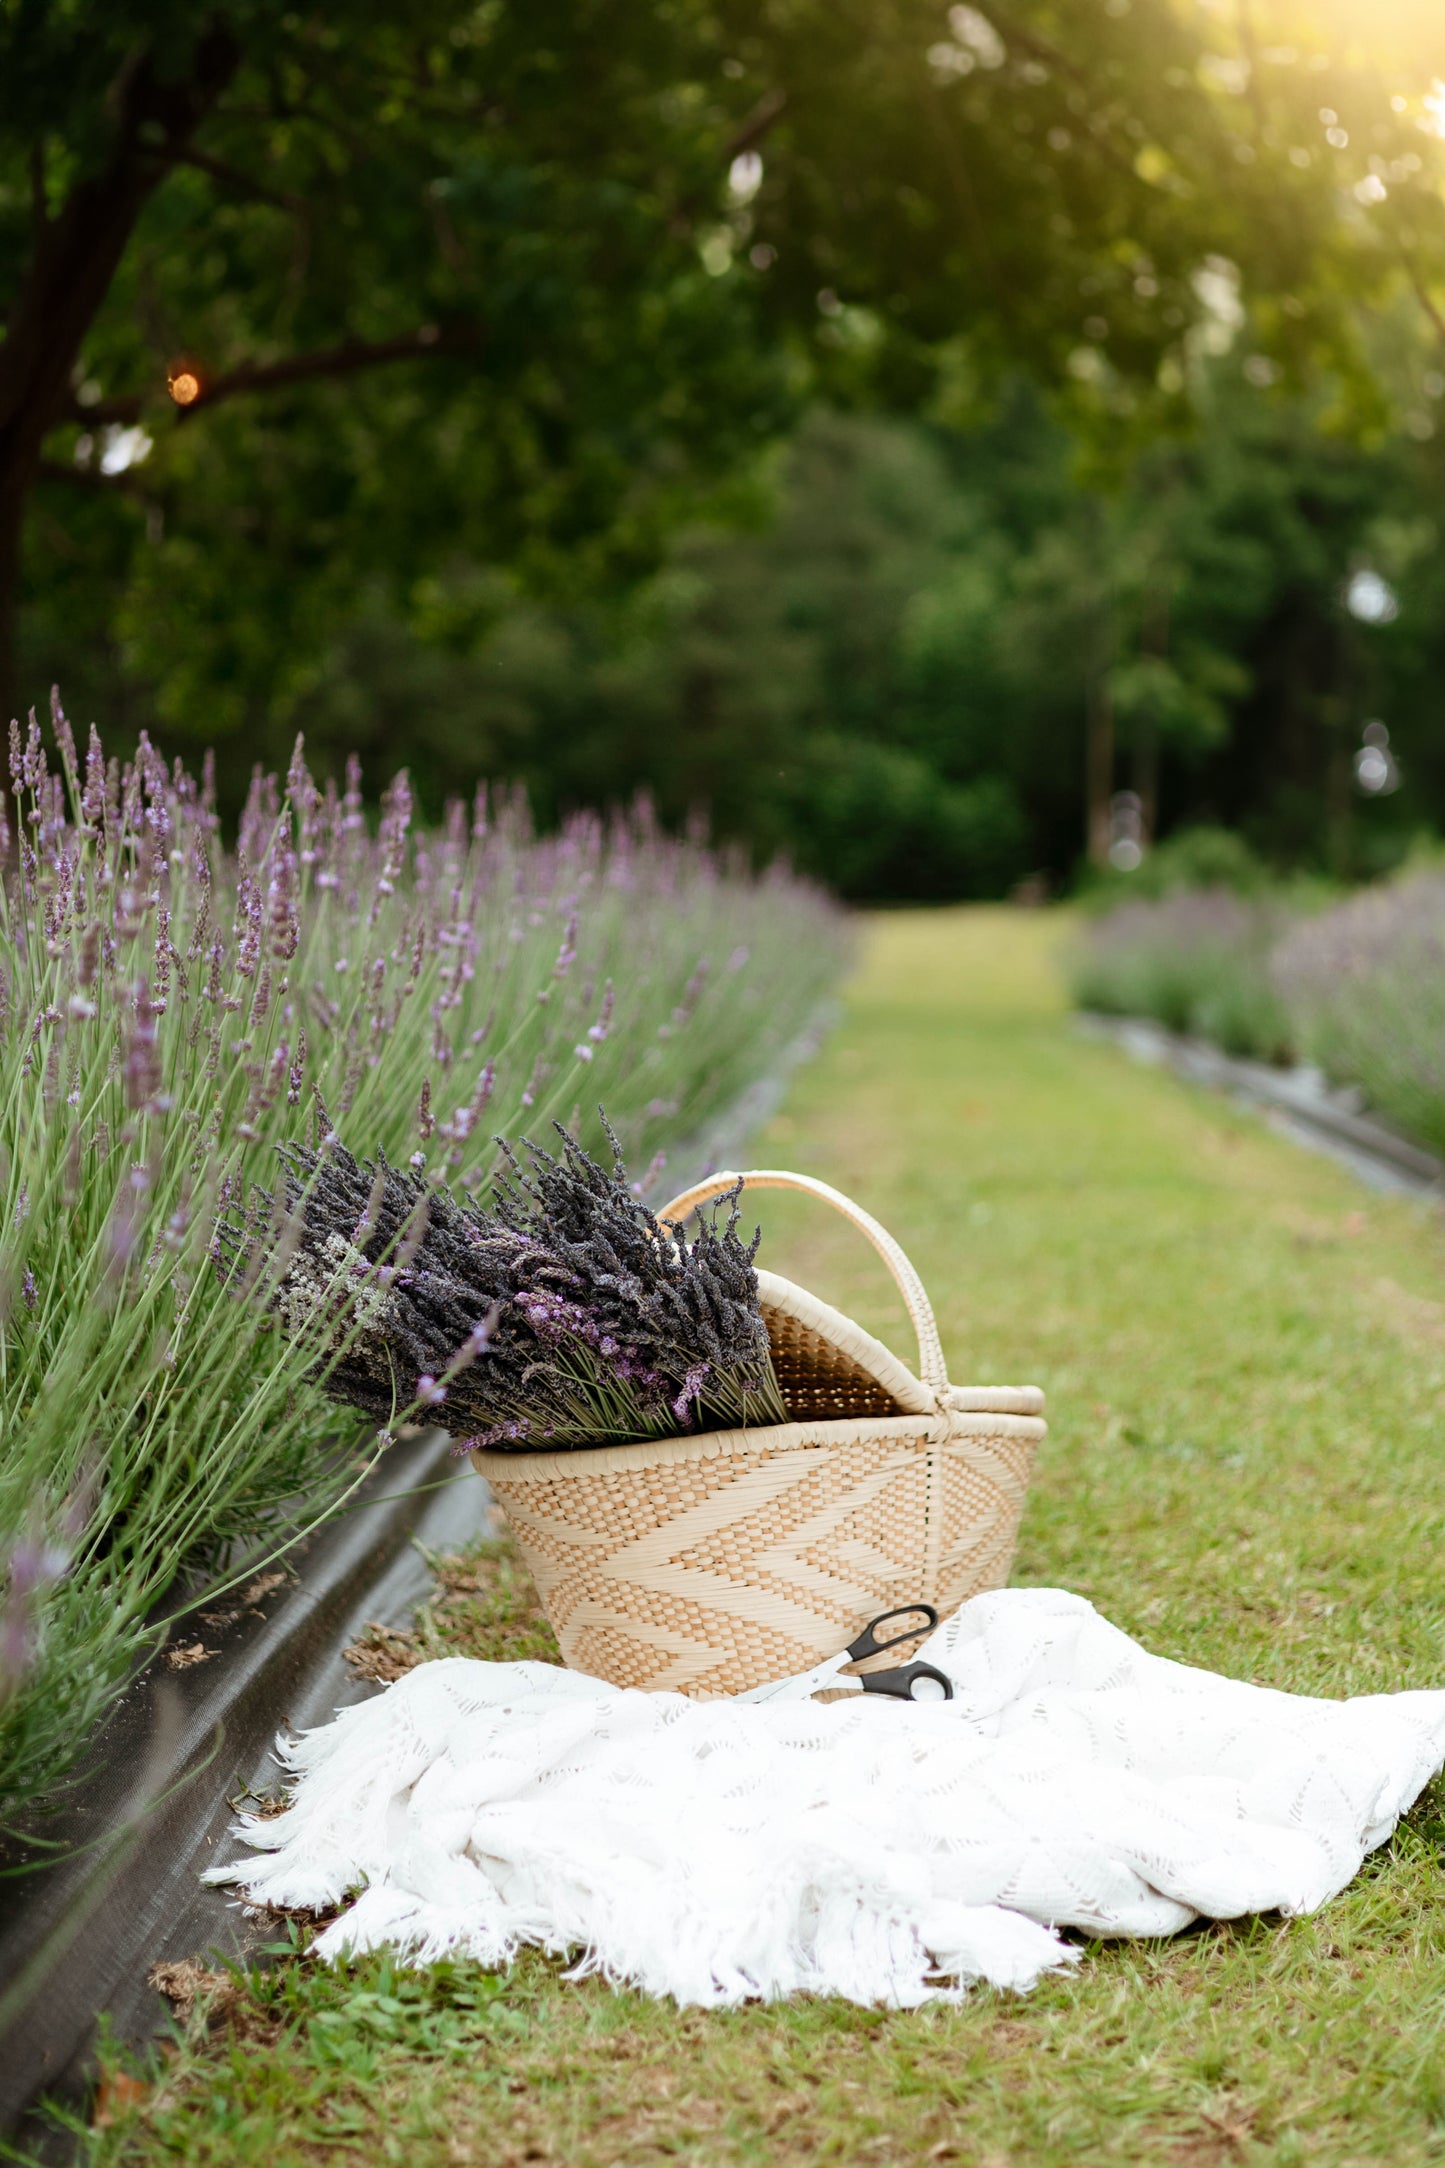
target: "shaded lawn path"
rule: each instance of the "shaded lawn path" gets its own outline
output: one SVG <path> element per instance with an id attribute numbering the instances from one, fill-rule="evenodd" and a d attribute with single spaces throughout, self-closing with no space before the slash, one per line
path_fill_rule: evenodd
<path id="1" fill-rule="evenodd" d="M 1445 1682 L 1441 1396 L 1445 1381 L 1445 1221 L 1411 1202 L 1377 1198 L 1235 1110 L 1072 1033 L 1048 959 L 1061 922 L 994 910 L 890 916 L 873 922 L 843 1027 L 759 1141 L 759 1160 L 814 1171 L 860 1198 L 904 1240 L 935 1298 L 955 1381 L 1043 1383 L 1051 1417 L 1014 1578 L 1074 1587 L 1159 1652 L 1292 1689 L 1339 1694 Z M 1409 2163 L 1445 2160 L 1445 1801 L 1435 1788 L 1345 1895 L 1314 1920 L 1208 1927 L 1169 1943 L 1098 1945 L 1078 1973 L 1016 2000 L 978 1992 L 961 2008 L 896 2016 L 827 2003 L 704 2016 L 564 1982 L 534 1958 L 497 1986 L 469 1966 L 416 1977 L 373 1962 L 348 1979 L 286 1964 L 177 2055 L 158 2093 L 99 2139 L 102 2160 L 616 2163 L 964 2162 L 987 2168 L 1083 2163 Z M 767 1197 L 768 1263 L 807 1282 L 905 1350 L 902 1321 L 865 1246 L 798 1200 Z M 426 1644 L 500 1655 L 518 1646 L 517 1592 L 469 1594 L 465 1573 L 423 1632 Z"/>

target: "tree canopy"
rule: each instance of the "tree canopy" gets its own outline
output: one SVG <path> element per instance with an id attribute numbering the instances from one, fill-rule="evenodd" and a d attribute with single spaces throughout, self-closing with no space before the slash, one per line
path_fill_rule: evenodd
<path id="1" fill-rule="evenodd" d="M 28 704 L 53 674 L 111 720 L 220 741 L 224 767 L 247 765 L 256 736 L 303 714 L 338 647 L 402 622 L 438 656 L 476 648 L 520 586 L 556 604 L 635 580 L 657 564 L 680 521 L 739 505 L 762 453 L 817 399 L 971 428 L 1000 384 L 1023 374 L 1042 384 L 1120 476 L 1143 440 L 1182 421 L 1201 352 L 1240 340 L 1256 378 L 1285 392 L 1328 374 L 1331 428 L 1379 432 L 1389 409 L 1360 313 L 1404 291 L 1439 326 L 1444 106 L 1430 88 L 1430 7 L 1403 0 L 1371 12 L 1277 0 L 1238 10 L 1174 0 L 666 0 L 626 8 L 611 0 L 369 0 L 365 6 L 232 0 L 205 12 L 161 0 L 5 0 L 0 19 L 0 682 Z M 1201 729 L 1223 685 L 1164 675 L 1156 655 L 1117 688 L 1122 708 L 1172 702 Z"/>
<path id="2" fill-rule="evenodd" d="M 770 515 L 749 529 L 702 523 L 677 535 L 656 574 L 616 601 L 476 594 L 477 572 L 462 561 L 432 582 L 426 612 L 433 625 L 484 619 L 476 635 L 429 636 L 381 596 L 323 656 L 304 703 L 277 716 L 267 754 L 279 757 L 303 720 L 310 744 L 382 754 L 393 717 L 403 717 L 415 780 L 433 801 L 480 767 L 524 779 L 542 815 L 651 790 L 670 824 L 704 808 L 722 833 L 789 856 L 854 897 L 895 901 L 996 895 L 1041 872 L 1058 886 L 1079 859 L 1087 722 L 1102 701 L 1117 737 L 1114 781 L 1140 792 L 1150 832 L 1187 822 L 1227 821 L 1276 861 L 1361 873 L 1390 862 L 1421 827 L 1445 826 L 1445 763 L 1436 690 L 1445 666 L 1438 517 L 1445 435 L 1401 431 L 1375 447 L 1321 434 L 1313 407 L 1252 383 L 1237 351 L 1210 363 L 1207 412 L 1193 436 L 1145 446 L 1114 493 L 1092 487 L 1078 445 L 1022 382 L 972 431 L 815 410 L 780 459 Z M 1353 786 L 1364 726 L 1387 718 L 1404 785 L 1370 803 Z"/>

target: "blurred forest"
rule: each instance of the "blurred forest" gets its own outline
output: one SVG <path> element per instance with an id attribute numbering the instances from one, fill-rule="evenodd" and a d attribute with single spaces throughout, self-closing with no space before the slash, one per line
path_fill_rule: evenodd
<path id="1" fill-rule="evenodd" d="M 0 679 L 13 712 L 60 686 L 72 719 L 188 754 L 214 745 L 224 805 L 234 806 L 255 760 L 283 764 L 298 731 L 319 769 L 358 749 L 374 787 L 404 762 L 429 805 L 482 774 L 525 782 L 539 818 L 648 792 L 671 824 L 701 816 L 761 857 L 780 850 L 855 898 L 998 896 L 1024 881 L 1055 888 L 1109 853 L 1114 793 L 1143 841 L 1201 821 L 1238 828 L 1264 857 L 1350 876 L 1381 869 L 1445 820 L 1445 572 L 1439 532 L 1445 465 L 1445 98 L 1426 0 L 1208 5 L 1201 0 L 1025 0 L 980 8 L 922 0 L 678 0 L 668 6 L 384 0 L 364 11 L 249 0 L 200 16 L 167 0 L 0 0 Z"/>
<path id="2" fill-rule="evenodd" d="M 304 701 L 277 718 L 276 758 L 303 723 L 309 740 L 385 759 L 399 717 L 416 777 L 433 796 L 474 770 L 524 777 L 542 815 L 647 789 L 673 823 L 698 810 L 763 853 L 779 850 L 853 897 L 896 900 L 1000 896 L 1037 873 L 1066 874 L 1080 856 L 1086 719 L 1102 693 L 1115 717 L 1118 781 L 1146 798 L 1151 830 L 1212 821 L 1239 828 L 1264 858 L 1355 875 L 1382 870 L 1445 811 L 1445 579 L 1435 519 L 1445 472 L 1436 444 L 1409 437 L 1370 450 L 1320 437 L 1308 412 L 1264 400 L 1236 366 L 1218 370 L 1208 418 L 1190 439 L 1154 446 L 1107 497 L 1078 479 L 1079 449 L 1022 386 L 971 433 L 816 411 L 781 451 L 753 528 L 696 527 L 675 539 L 660 570 L 619 602 L 564 607 L 524 600 L 464 562 L 440 570 L 404 617 L 382 591 L 321 659 Z M 1371 800 L 1354 785 L 1363 724 L 1386 714 L 1405 786 Z M 1346 601 L 1365 566 L 1364 601 L 1388 622 L 1360 621 Z"/>

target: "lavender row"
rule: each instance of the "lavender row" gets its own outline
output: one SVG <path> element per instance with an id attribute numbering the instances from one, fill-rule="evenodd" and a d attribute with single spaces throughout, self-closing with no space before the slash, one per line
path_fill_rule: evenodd
<path id="1" fill-rule="evenodd" d="M 1086 925 L 1069 954 L 1070 986 L 1078 1005 L 1113 1014 L 1149 1016 L 1174 1030 L 1207 1038 L 1233 1052 L 1268 1060 L 1313 1062 L 1336 1084 L 1357 1086 L 1380 1115 L 1436 1151 L 1445 1152 L 1445 872 L 1424 866 L 1328 905 L 1304 891 L 1239 896 L 1221 888 L 1180 892 L 1155 901 L 1127 902 Z"/>
<path id="2" fill-rule="evenodd" d="M 275 1182 L 278 1147 L 314 1138 L 317 1104 L 351 1148 L 478 1195 L 495 1168 L 495 1138 L 567 1121 L 586 1144 L 601 1140 L 586 1111 L 606 1102 L 634 1164 L 655 1157 L 766 1070 L 835 977 L 845 949 L 842 919 L 822 895 L 778 868 L 761 876 L 659 829 L 645 807 L 536 836 L 518 796 L 484 790 L 426 829 L 400 776 L 369 821 L 355 764 L 340 783 L 312 779 L 299 746 L 286 778 L 257 777 L 231 848 L 224 847 L 208 766 L 195 778 L 143 740 L 133 761 L 108 759 L 94 731 L 82 754 L 57 703 L 51 732 L 11 730 L 9 799 L 0 793 L 0 1440 L 0 1815 L 43 1793 L 153 1637 L 146 1621 L 164 1591 L 218 1586 L 333 1505 L 372 1451 L 366 1432 L 349 1431 L 214 1268 L 218 1225 L 256 1182 Z"/>
<path id="3" fill-rule="evenodd" d="M 1339 1082 L 1358 1085 L 1376 1111 L 1438 1153 L 1445 1153 L 1445 872 L 1423 869 L 1360 894 L 1296 928 L 1278 946 L 1271 961 L 1275 983 L 1291 1017 L 1297 1051 Z"/>
<path id="4" fill-rule="evenodd" d="M 1106 1014 L 1150 1017 L 1174 1031 L 1210 1039 L 1230 1052 L 1271 1061 L 1289 1059 L 1293 1028 L 1273 975 L 1271 958 L 1298 908 L 1282 897 L 1241 896 L 1221 887 L 1181 891 L 1156 900 L 1130 901 L 1087 923 L 1069 951 L 1066 967 L 1076 1004 Z"/>

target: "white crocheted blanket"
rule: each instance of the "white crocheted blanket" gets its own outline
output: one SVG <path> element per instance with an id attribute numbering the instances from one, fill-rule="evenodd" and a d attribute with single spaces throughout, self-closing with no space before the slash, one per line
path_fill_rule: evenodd
<path id="1" fill-rule="evenodd" d="M 1081 1954 L 1054 1931 L 1159 1936 L 1202 1916 L 1310 1912 L 1341 1889 L 1445 1760 L 1445 1692 L 1411 1692 L 1331 1703 L 1236 1683 L 1150 1655 L 1076 1596 L 1042 1588 L 980 1595 L 944 1623 L 920 1653 L 954 1679 L 953 1702 L 911 1705 L 876 1696 L 746 1705 L 626 1691 L 544 1664 L 435 1660 L 280 1751 L 297 1780 L 293 1806 L 275 1820 L 245 1819 L 236 1830 L 259 1853 L 212 1872 L 260 1901 L 326 1908 L 366 1885 L 316 1945 L 326 1957 L 387 1944 L 423 1963 L 453 1951 L 502 1965 L 524 1944 L 580 1955 L 579 1968 L 686 2002 L 717 2004 L 808 1990 L 901 2006 L 981 1980 L 1020 1990 Z"/>

